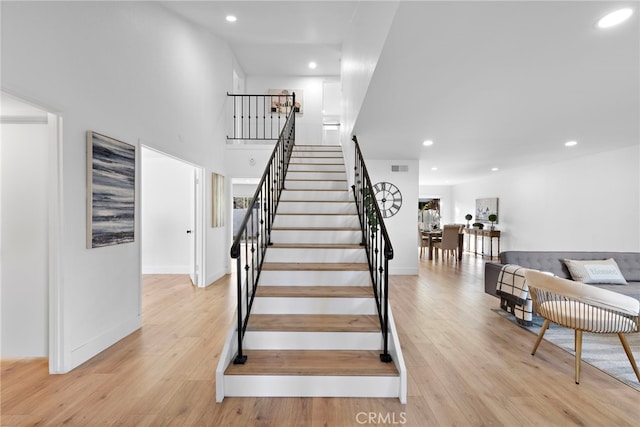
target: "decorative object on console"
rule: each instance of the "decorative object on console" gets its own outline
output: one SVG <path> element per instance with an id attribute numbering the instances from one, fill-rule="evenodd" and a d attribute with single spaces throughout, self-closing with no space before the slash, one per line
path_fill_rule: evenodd
<path id="1" fill-rule="evenodd" d="M 399 189 L 394 184 L 387 182 L 380 182 L 373 185 L 374 194 L 379 206 L 383 218 L 388 218 L 393 216 L 398 212 L 402 205 L 402 195 Z"/>
<path id="2" fill-rule="evenodd" d="M 474 224 L 473 222 L 473 228 L 479 229 L 483 229 L 484 228 L 484 224 L 479 222 L 475 222 Z"/>
<path id="3" fill-rule="evenodd" d="M 482 198 L 480 199 L 476 199 L 476 216 L 475 220 L 478 222 L 490 222 L 488 216 L 493 213 L 493 214 L 498 215 L 498 198 Z"/>
<path id="4" fill-rule="evenodd" d="M 488 219 L 491 223 L 491 230 L 494 230 L 495 228 L 495 227 L 494 223 L 497 222 L 497 215 L 494 213 L 488 215 Z"/>
<path id="5" fill-rule="evenodd" d="M 467 214 L 466 213 L 465 218 L 467 222 L 467 223 L 466 227 L 468 228 L 470 227 L 469 223 L 472 218 L 473 218 L 471 214 Z"/>
<path id="6" fill-rule="evenodd" d="M 128 243 L 134 241 L 135 223 L 135 202 L 136 146 L 126 143 L 92 131 L 87 131 L 87 243 L 87 248 L 91 248 Z"/>

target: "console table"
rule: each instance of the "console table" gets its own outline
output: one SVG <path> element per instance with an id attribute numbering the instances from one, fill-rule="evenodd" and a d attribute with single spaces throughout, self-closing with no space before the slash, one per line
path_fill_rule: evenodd
<path id="1" fill-rule="evenodd" d="M 474 237 L 474 246 L 473 251 L 475 255 L 481 254 L 482 256 L 486 256 L 485 252 L 485 248 L 484 241 L 485 237 L 489 239 L 489 257 L 493 259 L 493 238 L 497 239 L 497 251 L 496 258 L 500 252 L 500 230 L 489 230 L 473 228 L 465 228 L 464 232 Z M 478 237 L 482 238 L 481 239 L 481 250 L 482 251 L 478 252 Z M 468 250 L 471 251 L 470 242 Z"/>

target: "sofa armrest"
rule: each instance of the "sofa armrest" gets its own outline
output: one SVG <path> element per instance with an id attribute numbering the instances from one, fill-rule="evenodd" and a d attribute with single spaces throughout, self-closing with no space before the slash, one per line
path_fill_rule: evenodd
<path id="1" fill-rule="evenodd" d="M 484 278 L 484 282 L 485 292 L 491 295 L 498 297 L 496 292 L 498 277 L 503 265 L 498 263 L 486 262 L 485 265 Z"/>

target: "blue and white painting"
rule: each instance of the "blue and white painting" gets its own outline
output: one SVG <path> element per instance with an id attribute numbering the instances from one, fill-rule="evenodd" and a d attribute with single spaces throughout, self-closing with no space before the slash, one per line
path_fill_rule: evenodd
<path id="1" fill-rule="evenodd" d="M 134 242 L 135 215 L 135 146 L 108 137 L 88 130 L 87 134 L 88 158 L 88 206 L 87 247 L 92 248 Z"/>

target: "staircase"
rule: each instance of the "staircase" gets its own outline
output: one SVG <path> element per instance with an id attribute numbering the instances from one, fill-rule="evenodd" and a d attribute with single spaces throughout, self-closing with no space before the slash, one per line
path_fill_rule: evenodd
<path id="1" fill-rule="evenodd" d="M 216 376 L 218 402 L 225 396 L 263 396 L 394 397 L 406 402 L 406 374 L 394 324 L 391 318 L 389 347 L 393 362 L 384 364 L 380 359 L 382 348 L 382 335 L 365 251 L 361 245 L 362 234 L 355 204 L 348 188 L 341 146 L 296 145 L 293 151 L 271 235 L 272 245 L 267 250 L 243 344 L 247 361 L 243 364 L 232 364 L 237 348 L 237 333 L 235 325 L 230 332 L 219 363 Z"/>

